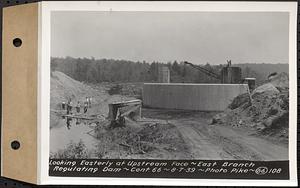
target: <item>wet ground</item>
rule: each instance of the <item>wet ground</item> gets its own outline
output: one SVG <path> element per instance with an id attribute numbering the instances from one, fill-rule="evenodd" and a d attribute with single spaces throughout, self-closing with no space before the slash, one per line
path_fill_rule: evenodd
<path id="1" fill-rule="evenodd" d="M 76 125 L 76 122 L 74 121 L 71 122 L 71 126 L 68 130 L 65 120 L 61 120 L 60 122 L 60 126 L 51 129 L 50 132 L 50 151 L 52 152 L 56 152 L 59 150 L 63 149 L 71 142 L 77 143 L 81 140 L 87 147 L 89 149 L 94 149 L 97 142 L 97 139 L 96 139 L 90 135 L 89 136 L 89 132 L 93 130 L 92 127 L 88 126 L 88 125 L 83 123 L 79 124 Z"/>

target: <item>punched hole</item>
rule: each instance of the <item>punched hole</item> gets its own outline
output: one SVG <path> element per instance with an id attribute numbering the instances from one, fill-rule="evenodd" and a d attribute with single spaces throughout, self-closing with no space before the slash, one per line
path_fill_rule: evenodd
<path id="1" fill-rule="evenodd" d="M 20 142 L 15 140 L 16 141 L 12 141 L 11 144 L 11 148 L 15 150 L 19 149 L 20 147 Z"/>
<path id="2" fill-rule="evenodd" d="M 15 38 L 13 41 L 13 45 L 16 47 L 20 47 L 22 44 L 22 40 L 19 38 Z"/>

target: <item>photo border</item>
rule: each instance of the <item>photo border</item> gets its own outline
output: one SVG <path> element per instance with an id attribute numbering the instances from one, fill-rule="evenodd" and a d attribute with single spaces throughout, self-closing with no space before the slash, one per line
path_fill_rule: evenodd
<path id="1" fill-rule="evenodd" d="M 290 180 L 249 180 L 217 179 L 177 179 L 155 178 L 105 178 L 59 177 L 52 177 L 48 175 L 49 164 L 49 137 L 50 91 L 50 35 L 51 27 L 50 16 L 52 11 L 179 11 L 229 12 L 290 12 L 289 41 L 289 96 L 290 104 L 297 104 L 297 39 L 297 2 L 199 2 L 195 1 L 185 2 L 176 1 L 160 2 L 129 2 L 131 1 L 123 2 L 106 2 L 102 1 L 74 2 L 61 1 L 59 2 L 40 2 L 39 23 L 40 27 L 39 40 L 39 46 L 38 101 L 38 162 L 38 179 L 40 184 L 67 184 L 78 185 L 82 184 L 91 185 L 182 185 L 217 186 L 297 186 L 297 159 L 296 155 L 297 151 L 296 145 L 297 141 L 297 105 L 289 105 L 289 149 L 290 171 Z"/>

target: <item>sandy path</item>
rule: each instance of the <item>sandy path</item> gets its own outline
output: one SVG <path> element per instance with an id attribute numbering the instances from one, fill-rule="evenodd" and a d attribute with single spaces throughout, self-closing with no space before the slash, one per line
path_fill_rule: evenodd
<path id="1" fill-rule="evenodd" d="M 193 158 L 198 159 L 196 158 L 203 159 L 210 159 L 215 160 L 222 159 L 221 152 L 220 154 L 221 148 L 214 144 L 215 143 L 210 142 L 210 138 L 203 134 L 203 132 L 197 130 L 192 126 L 183 122 L 174 121 L 170 121 L 168 122 L 176 126 L 182 135 L 183 138 L 190 148 L 191 149 L 192 157 Z"/>
<path id="2" fill-rule="evenodd" d="M 238 129 L 234 129 L 230 127 L 218 126 L 212 126 L 211 131 L 213 135 L 219 136 L 219 141 L 223 139 L 227 139 L 227 142 L 223 142 L 221 143 L 226 150 L 227 153 L 231 154 L 237 159 L 261 160 L 288 160 L 288 149 L 287 145 L 282 145 L 276 144 L 268 140 L 254 136 L 248 135 L 245 131 Z"/>
<path id="3" fill-rule="evenodd" d="M 215 160 L 220 159 L 227 160 L 225 159 L 246 160 L 288 160 L 288 147 L 283 145 L 278 145 L 264 139 L 249 135 L 250 134 L 240 129 L 236 129 L 229 127 L 208 125 L 205 120 L 198 120 L 182 119 L 180 120 L 174 120 L 168 121 L 175 125 L 181 133 L 185 141 L 190 147 L 192 152 L 193 158 L 198 159 L 210 159 Z"/>

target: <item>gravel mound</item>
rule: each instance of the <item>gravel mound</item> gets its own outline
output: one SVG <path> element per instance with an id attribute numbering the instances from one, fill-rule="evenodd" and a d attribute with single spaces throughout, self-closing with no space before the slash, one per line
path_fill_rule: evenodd
<path id="1" fill-rule="evenodd" d="M 264 135 L 281 138 L 280 139 L 288 142 L 289 106 L 288 77 L 286 73 L 280 73 L 272 76 L 267 83 L 258 87 L 250 94 L 244 94 L 237 96 L 224 112 L 220 113 L 213 117 L 212 124 L 220 124 L 235 127 L 249 127 L 256 130 L 259 135 Z"/>

